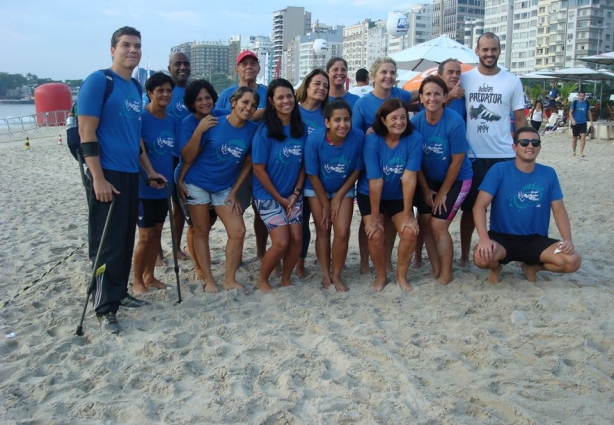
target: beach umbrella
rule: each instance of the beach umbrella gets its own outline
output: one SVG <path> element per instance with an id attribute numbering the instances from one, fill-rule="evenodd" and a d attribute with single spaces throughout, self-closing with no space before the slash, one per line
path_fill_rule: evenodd
<path id="1" fill-rule="evenodd" d="M 423 71 L 432 67 L 450 58 L 456 59 L 463 63 L 468 63 L 477 64 L 479 60 L 477 56 L 473 50 L 453 40 L 446 35 L 443 35 L 436 38 L 390 55 L 397 63 L 397 68 L 415 71 Z"/>
<path id="2" fill-rule="evenodd" d="M 582 81 L 591 80 L 603 80 L 604 75 L 599 71 L 585 67 L 573 67 L 571 68 L 567 68 L 555 71 L 542 71 L 541 74 L 557 78 L 561 80 L 578 80 L 578 85 L 581 90 L 582 85 Z"/>
<path id="3" fill-rule="evenodd" d="M 438 66 L 433 66 L 416 75 L 404 84 L 402 88 L 409 91 L 414 90 L 418 90 L 420 87 L 420 85 L 425 78 L 431 75 L 436 75 L 437 73 Z M 476 67 L 476 64 L 469 64 L 461 63 L 461 72 L 466 72 Z"/>
<path id="4" fill-rule="evenodd" d="M 577 59 L 587 62 L 592 63 L 596 63 L 598 64 L 607 66 L 608 65 L 614 65 L 614 52 L 608 52 L 610 53 L 606 53 L 590 56 L 579 58 Z"/>

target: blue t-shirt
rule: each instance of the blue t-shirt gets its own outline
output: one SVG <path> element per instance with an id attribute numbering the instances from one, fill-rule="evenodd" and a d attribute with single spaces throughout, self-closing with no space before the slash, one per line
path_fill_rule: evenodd
<path id="1" fill-rule="evenodd" d="M 131 80 L 126 80 L 112 71 L 114 88 L 103 107 L 104 94 L 106 90 L 106 77 L 103 71 L 96 71 L 86 78 L 78 94 L 78 101 L 79 115 L 99 118 L 99 123 L 96 134 L 100 147 L 100 162 L 102 168 L 121 172 L 138 173 L 139 162 L 142 103 L 141 96 L 135 83 Z"/>
<path id="2" fill-rule="evenodd" d="M 408 136 L 403 137 L 394 149 L 389 148 L 383 137 L 373 133 L 366 137 L 363 152 L 366 173 L 362 173 L 357 186 L 358 192 L 365 195 L 369 195 L 369 179 L 383 179 L 384 183 L 381 196 L 381 200 L 398 200 L 403 198 L 401 178 L 405 170 L 416 172 L 420 170 L 423 141 L 422 135 L 415 131 Z"/>
<path id="3" fill-rule="evenodd" d="M 466 110 L 466 106 L 464 97 L 459 99 L 453 99 L 449 104 L 445 105 L 445 109 L 453 110 L 460 115 L 462 119 L 466 122 L 467 117 Z M 425 110 L 424 106 L 420 101 L 419 106 L 419 111 L 421 112 Z"/>
<path id="4" fill-rule="evenodd" d="M 351 129 L 343 142 L 340 146 L 333 146 L 329 144 L 326 138 L 326 129 L 320 129 L 308 136 L 305 146 L 305 168 L 307 175 L 314 175 L 318 176 L 326 192 L 337 192 L 346 181 L 350 174 L 357 170 L 360 171 L 364 170 L 364 163 L 362 151 L 364 140 L 364 134 L 357 130 Z M 313 187 L 308 177 L 304 186 L 307 189 L 313 190 Z"/>
<path id="5" fill-rule="evenodd" d="M 221 117 L 217 126 L 211 128 L 202 135 L 200 146 L 201 150 L 186 175 L 184 181 L 209 192 L 217 192 L 233 186 L 236 181 L 243 164 L 245 156 L 250 152 L 254 133 L 258 125 L 248 120 L 243 127 L 239 128 L 232 126 L 226 117 Z"/>
<path id="6" fill-rule="evenodd" d="M 538 235 L 547 236 L 549 227 L 551 203 L 563 198 L 558 178 L 554 169 L 537 163 L 533 172 L 525 173 L 516 168 L 515 161 L 505 161 L 493 165 L 486 175 L 479 189 L 488 193 L 493 196 L 490 218 L 490 229 L 496 232 L 515 235 Z"/>
<path id="7" fill-rule="evenodd" d="M 323 112 L 321 108 L 311 111 L 304 108 L 303 106 L 299 105 L 299 109 L 302 120 L 305 125 L 306 135 L 310 135 L 316 130 L 321 128 L 325 128 L 325 120 Z"/>
<path id="8" fill-rule="evenodd" d="M 253 164 L 265 164 L 266 171 L 274 186 L 282 197 L 288 197 L 292 193 L 301 170 L 303 159 L 303 154 L 306 136 L 305 134 L 302 138 L 292 138 L 290 134 L 290 126 L 284 126 L 284 134 L 288 137 L 283 141 L 279 141 L 268 136 L 268 130 L 265 125 L 261 125 L 254 136 L 252 151 L 252 160 Z M 275 198 L 264 188 L 254 173 L 252 193 L 254 198 L 260 200 L 271 200 Z"/>
<path id="9" fill-rule="evenodd" d="M 189 140 L 197 127 L 199 126 L 200 120 L 194 114 L 190 114 L 182 120 L 181 124 L 176 132 L 178 132 L 177 143 L 175 143 L 175 147 L 174 154 L 181 158 L 181 150 Z M 226 110 L 216 109 L 212 109 L 211 115 L 218 118 L 227 116 L 230 112 Z"/>
<path id="10" fill-rule="evenodd" d="M 163 175 L 167 180 L 170 189 L 173 190 L 173 173 L 174 169 L 173 158 L 176 130 L 176 123 L 173 117 L 167 114 L 165 118 L 157 118 L 145 109 L 142 114 L 142 127 L 141 134 L 151 165 L 156 172 Z M 166 199 L 166 191 L 148 186 L 139 179 L 139 198 L 144 199 Z"/>
<path id="11" fill-rule="evenodd" d="M 177 133 L 175 138 L 176 142 L 178 139 L 182 121 L 189 115 L 191 114 L 185 105 L 184 102 L 185 87 L 174 86 L 171 101 L 167 107 L 166 114 L 170 116 L 175 119 L 176 125 L 176 129 Z M 178 157 L 180 156 L 179 152 L 175 149 L 172 154 Z"/>
<path id="12" fill-rule="evenodd" d="M 588 113 L 590 107 L 588 101 L 581 102 L 578 100 L 574 100 L 569 108 L 573 110 L 572 114 L 573 118 L 577 124 L 583 124 L 587 123 Z"/>
<path id="13" fill-rule="evenodd" d="M 349 92 L 345 92 L 347 93 L 343 96 L 341 97 L 335 97 L 329 96 L 329 102 L 334 100 L 337 99 L 342 99 L 346 101 L 350 106 L 352 109 L 357 100 L 360 99 L 360 96 L 353 94 Z"/>
<path id="14" fill-rule="evenodd" d="M 427 179 L 436 182 L 443 182 L 446 176 L 452 160 L 452 155 L 464 152 L 465 156 L 458 174 L 456 181 L 463 181 L 473 177 L 472 166 L 467 154 L 466 126 L 462 118 L 454 111 L 444 108 L 442 117 L 436 124 L 432 125 L 427 122 L 425 110 L 412 117 L 412 122 L 416 130 L 422 135 L 424 142 L 421 166 Z"/>
<path id="15" fill-rule="evenodd" d="M 216 108 L 226 109 L 231 110 L 231 105 L 230 98 L 239 87 L 238 85 L 234 85 L 227 88 L 220 94 L 216 103 Z M 258 87 L 257 91 L 259 95 L 259 101 L 258 108 L 260 109 L 266 107 L 267 95 L 267 87 L 258 83 Z"/>
<path id="16" fill-rule="evenodd" d="M 398 98 L 407 103 L 409 103 L 411 99 L 411 93 L 393 86 L 389 98 L 381 99 L 377 97 L 371 92 L 358 99 L 354 105 L 352 115 L 352 127 L 359 130 L 366 132 L 368 128 L 372 126 L 377 112 L 380 107 L 387 99 Z"/>

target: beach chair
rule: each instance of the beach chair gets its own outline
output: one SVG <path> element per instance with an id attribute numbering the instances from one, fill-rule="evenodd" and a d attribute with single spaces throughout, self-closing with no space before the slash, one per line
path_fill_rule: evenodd
<path id="1" fill-rule="evenodd" d="M 608 102 L 606 105 L 607 107 L 608 115 L 607 120 L 612 121 L 614 120 L 614 104 Z"/>

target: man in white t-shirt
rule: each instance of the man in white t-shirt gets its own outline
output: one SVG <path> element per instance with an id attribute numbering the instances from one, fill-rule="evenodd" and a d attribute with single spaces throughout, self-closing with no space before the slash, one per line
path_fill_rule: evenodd
<path id="1" fill-rule="evenodd" d="M 515 154 L 512 148 L 513 141 L 510 132 L 510 116 L 513 112 L 516 129 L 528 126 L 524 110 L 524 92 L 520 79 L 507 71 L 500 69 L 497 64 L 500 53 L 500 41 L 496 34 L 487 31 L 479 37 L 475 51 L 479 58 L 478 67 L 461 75 L 461 85 L 465 92 L 465 99 L 467 114 L 467 137 L 470 146 L 469 155 L 473 162 L 473 178 L 471 191 L 462 205 L 461 230 L 461 266 L 468 266 L 472 235 L 475 228 L 472 211 L 477 195 L 478 189 L 486 173 L 495 163 L 513 159 Z"/>
<path id="2" fill-rule="evenodd" d="M 373 90 L 369 83 L 369 73 L 366 69 L 360 68 L 356 73 L 356 86 L 349 89 L 348 92 L 352 94 L 357 95 L 361 97 L 367 94 Z"/>

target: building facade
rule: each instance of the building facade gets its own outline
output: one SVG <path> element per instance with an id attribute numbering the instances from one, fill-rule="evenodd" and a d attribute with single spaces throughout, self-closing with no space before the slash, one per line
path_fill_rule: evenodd
<path id="1" fill-rule="evenodd" d="M 484 0 L 434 0 L 432 6 L 432 36 L 435 37 L 445 34 L 459 43 L 463 43 L 464 35 L 465 21 L 470 21 L 484 17 Z"/>
<path id="2" fill-rule="evenodd" d="M 282 10 L 275 11 L 273 14 L 271 40 L 273 44 L 273 62 L 276 63 L 282 57 L 284 49 L 292 42 L 297 35 L 307 34 L 310 30 L 311 26 L 311 13 L 305 11 L 304 7 L 297 7 L 289 6 Z"/>

